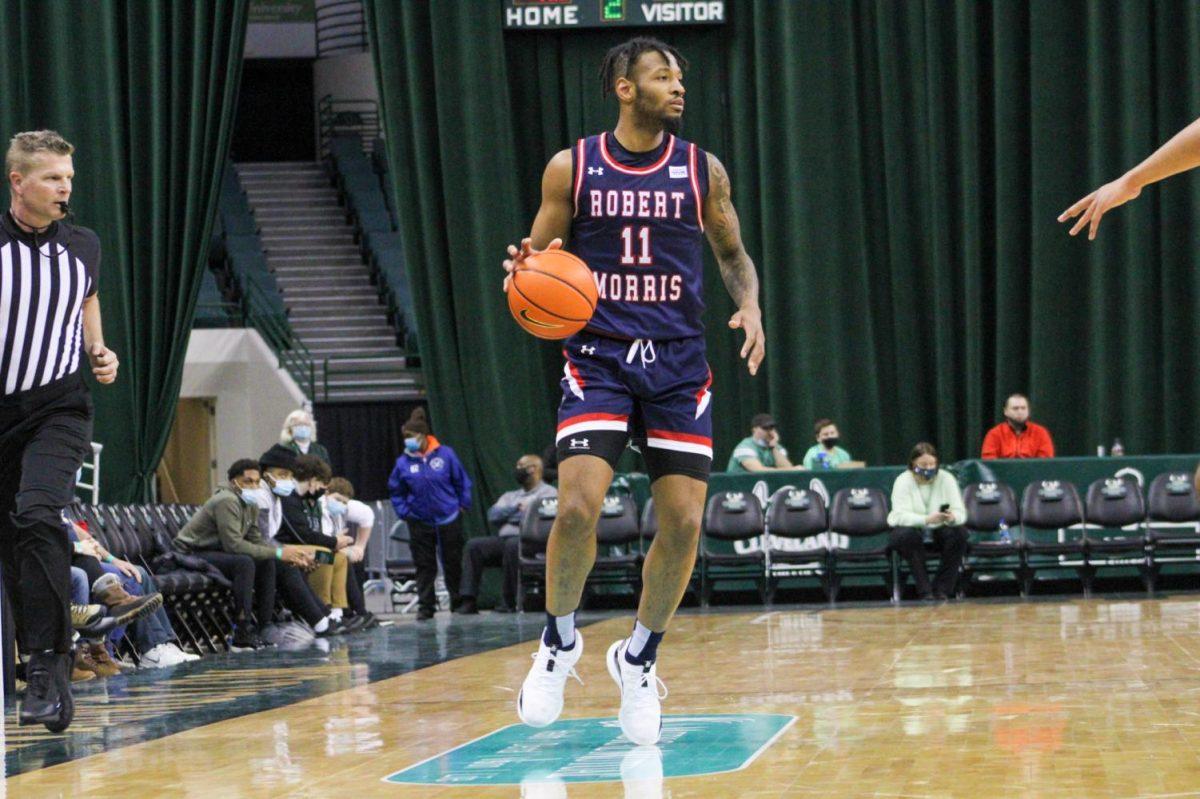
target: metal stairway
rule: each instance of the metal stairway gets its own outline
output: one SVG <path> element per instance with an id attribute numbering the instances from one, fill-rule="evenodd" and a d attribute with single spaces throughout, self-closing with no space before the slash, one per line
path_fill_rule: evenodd
<path id="1" fill-rule="evenodd" d="M 240 181 L 256 216 L 267 261 L 281 290 L 292 330 L 311 355 L 315 380 L 313 401 L 348 401 L 410 399 L 424 396 L 419 372 L 408 368 L 404 351 L 397 345 L 397 337 L 354 240 L 354 231 L 320 162 L 237 163 Z M 306 375 L 300 384 L 308 391 Z"/>

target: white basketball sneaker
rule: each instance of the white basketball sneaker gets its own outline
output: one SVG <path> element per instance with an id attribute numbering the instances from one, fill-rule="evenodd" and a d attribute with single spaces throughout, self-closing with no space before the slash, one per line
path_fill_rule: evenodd
<path id="1" fill-rule="evenodd" d="M 583 684 L 574 668 L 583 653 L 583 638 L 577 630 L 574 645 L 569 651 L 550 647 L 540 640 L 538 652 L 533 657 L 534 663 L 524 681 L 518 696 L 517 707 L 519 717 L 523 723 L 533 727 L 544 727 L 554 722 L 562 712 L 565 681 L 571 677 Z"/>
<path id="2" fill-rule="evenodd" d="M 621 703 L 618 717 L 622 731 L 627 739 L 639 746 L 657 744 L 661 734 L 661 700 L 666 698 L 668 694 L 665 684 L 657 677 L 655 664 L 651 663 L 641 666 L 631 664 L 624 658 L 629 639 L 623 639 L 612 644 L 608 650 L 606 660 L 608 671 L 621 690 Z"/>

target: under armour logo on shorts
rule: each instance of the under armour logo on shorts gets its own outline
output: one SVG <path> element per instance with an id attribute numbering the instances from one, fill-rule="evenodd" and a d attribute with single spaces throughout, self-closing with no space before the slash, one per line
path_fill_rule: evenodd
<path id="1" fill-rule="evenodd" d="M 581 348 L 581 353 L 585 355 L 591 355 L 595 354 L 596 349 L 594 346 L 584 345 Z"/>
<path id="2" fill-rule="evenodd" d="M 589 448 L 589 441 L 587 438 L 581 439 L 575 439 L 571 438 L 569 442 L 569 449 L 585 449 Z"/>

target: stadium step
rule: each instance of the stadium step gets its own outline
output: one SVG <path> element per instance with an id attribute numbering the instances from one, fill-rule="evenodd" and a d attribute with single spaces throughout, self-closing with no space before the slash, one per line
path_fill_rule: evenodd
<path id="1" fill-rule="evenodd" d="M 421 373 L 407 369 L 408 359 L 397 343 L 398 336 L 364 262 L 346 208 L 341 205 L 330 175 L 320 162 L 238 163 L 238 175 L 257 222 L 269 269 L 273 272 L 293 330 L 312 355 L 318 378 L 313 401 L 388 400 L 423 395 Z M 333 362 L 328 381 L 323 378 L 326 358 Z"/>

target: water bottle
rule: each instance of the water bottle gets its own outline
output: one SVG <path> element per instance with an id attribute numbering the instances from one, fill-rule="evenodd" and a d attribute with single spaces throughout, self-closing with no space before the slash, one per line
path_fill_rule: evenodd
<path id="1" fill-rule="evenodd" d="M 999 538 L 999 542 L 1003 544 L 1011 544 L 1012 540 L 1008 525 L 1007 525 L 1006 520 L 1002 518 L 999 523 L 998 528 Z"/>
<path id="2" fill-rule="evenodd" d="M 1123 457 L 1125 453 L 1123 445 L 1120 439 L 1118 438 L 1113 440 L 1114 441 L 1110 450 L 1111 457 Z"/>

